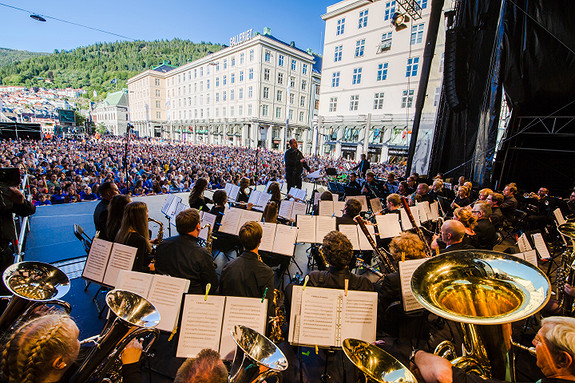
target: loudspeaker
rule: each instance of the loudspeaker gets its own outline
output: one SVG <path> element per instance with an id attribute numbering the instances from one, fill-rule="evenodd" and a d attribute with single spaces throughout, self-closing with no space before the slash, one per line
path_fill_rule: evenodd
<path id="1" fill-rule="evenodd" d="M 457 28 L 446 30 L 445 52 L 444 61 L 444 92 L 446 100 L 451 109 L 456 112 L 463 110 L 466 106 L 467 90 L 465 64 L 466 54 L 462 43 L 462 39 L 458 33 Z"/>

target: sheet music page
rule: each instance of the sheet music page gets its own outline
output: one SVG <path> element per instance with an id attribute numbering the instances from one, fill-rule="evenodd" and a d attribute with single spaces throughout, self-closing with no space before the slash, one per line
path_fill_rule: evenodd
<path id="1" fill-rule="evenodd" d="M 275 235 L 277 223 L 260 223 L 263 230 L 261 242 L 258 250 L 272 252 L 273 250 L 273 246 L 276 234 Z"/>
<path id="2" fill-rule="evenodd" d="M 535 266 L 538 267 L 538 263 L 537 252 L 536 250 L 528 250 L 528 251 L 521 253 L 520 253 L 517 255 L 521 254 L 523 259 Z"/>
<path id="3" fill-rule="evenodd" d="M 339 194 L 335 193 L 332 193 L 332 200 L 335 202 L 339 201 Z"/>
<path id="4" fill-rule="evenodd" d="M 302 295 L 303 291 L 302 286 L 293 285 L 292 291 L 291 304 L 288 333 L 288 342 L 291 344 L 299 344 L 299 332 L 301 317 L 301 303 Z"/>
<path id="5" fill-rule="evenodd" d="M 148 295 L 148 300 L 156 307 L 160 314 L 161 318 L 160 322 L 157 327 L 159 330 L 172 332 L 177 324 L 183 295 L 188 291 L 190 281 L 186 279 L 173 277 L 162 275 L 155 275 Z"/>
<path id="6" fill-rule="evenodd" d="M 290 219 L 291 215 L 291 213 L 294 201 L 281 200 L 279 210 L 278 212 L 278 216 L 288 219 Z"/>
<path id="7" fill-rule="evenodd" d="M 338 313 L 341 309 L 341 298 L 343 295 L 343 290 L 312 287 L 308 286 L 302 294 L 301 303 L 301 309 L 299 325 L 299 343 L 307 345 L 315 345 L 327 347 L 336 345 L 336 328 L 339 332 Z M 301 290 L 302 286 L 294 286 L 294 289 L 299 288 Z M 294 309 L 292 304 L 292 310 Z"/>
<path id="8" fill-rule="evenodd" d="M 371 211 L 375 213 L 380 211 L 384 208 L 383 207 L 381 203 L 381 199 L 379 198 L 373 198 L 369 200 L 369 203 L 371 207 Z"/>
<path id="9" fill-rule="evenodd" d="M 401 221 L 402 231 L 406 231 L 412 229 L 413 227 L 406 211 L 404 210 L 406 209 L 401 208 L 400 211 L 401 217 Z M 412 209 L 412 213 L 413 215 L 413 211 Z"/>
<path id="10" fill-rule="evenodd" d="M 359 201 L 361 205 L 361 211 L 363 212 L 368 211 L 368 205 L 367 200 L 365 195 L 359 195 L 355 196 L 346 196 L 345 201 L 349 200 L 350 199 L 355 199 Z"/>
<path id="11" fill-rule="evenodd" d="M 240 191 L 240 187 L 236 185 L 232 184 L 231 191 L 230 189 L 230 194 L 228 194 L 228 197 L 231 198 L 232 201 L 236 201 L 239 193 Z"/>
<path id="12" fill-rule="evenodd" d="M 271 198 L 271 194 L 263 193 L 261 193 L 258 199 L 256 206 L 262 207 L 262 211 L 267 204 L 270 200 Z"/>
<path id="13" fill-rule="evenodd" d="M 123 270 L 119 272 L 117 280 L 115 286 L 116 289 L 126 290 L 132 292 L 141 296 L 147 298 L 154 278 L 153 274 L 144 273 L 140 272 Z"/>
<path id="14" fill-rule="evenodd" d="M 176 357 L 186 358 L 195 357 L 203 348 L 209 348 L 218 351 L 220 342 L 224 308 L 226 297 L 222 296 L 210 295 L 205 302 L 204 295 L 185 294 L 183 313 L 181 323 L 180 334 L 177 348 Z"/>
<path id="15" fill-rule="evenodd" d="M 207 240 L 208 231 L 208 227 L 203 227 L 207 224 L 210 224 L 212 232 L 215 228 L 216 219 L 216 215 L 207 212 L 203 212 L 201 219 L 201 225 L 202 229 L 198 236 L 200 238 L 204 240 Z"/>
<path id="16" fill-rule="evenodd" d="M 388 214 L 375 216 L 379 234 L 379 238 L 392 238 L 401 234 L 401 227 L 399 221 L 399 215 L 394 213 L 390 213 Z"/>
<path id="17" fill-rule="evenodd" d="M 176 204 L 173 216 L 170 217 L 170 224 L 171 224 L 175 226 L 176 224 L 175 219 L 178 214 L 182 211 L 188 208 L 188 206 L 182 203 L 181 204 L 181 199 L 178 200 Z"/>
<path id="18" fill-rule="evenodd" d="M 322 216 L 328 216 L 330 217 L 334 215 L 334 202 L 332 201 L 319 201 L 319 215 Z"/>
<path id="19" fill-rule="evenodd" d="M 417 203 L 417 206 L 419 214 L 420 220 L 421 222 L 425 222 L 429 220 L 431 220 L 431 213 L 430 206 L 428 201 L 422 201 Z"/>
<path id="20" fill-rule="evenodd" d="M 551 259 L 551 257 L 546 244 L 543 238 L 541 233 L 536 233 L 532 235 L 532 236 L 536 250 L 537 250 L 542 260 L 543 259 Z"/>
<path id="21" fill-rule="evenodd" d="M 296 220 L 297 215 L 305 215 L 306 213 L 307 208 L 307 204 L 303 202 L 293 202 L 291 215 L 290 219 L 294 221 Z"/>
<path id="22" fill-rule="evenodd" d="M 293 226 L 278 224 L 276 228 L 276 232 L 274 244 L 273 248 L 273 252 L 279 254 L 289 256 L 293 256 L 295 248 L 295 244 L 297 240 L 297 235 L 298 231 L 297 227 Z"/>
<path id="23" fill-rule="evenodd" d="M 325 235 L 334 230 L 336 230 L 336 221 L 335 217 L 317 216 L 316 219 L 316 228 L 315 243 L 322 243 Z"/>
<path id="24" fill-rule="evenodd" d="M 559 226 L 560 225 L 564 224 L 567 222 L 564 217 L 560 209 L 558 208 L 556 208 L 553 212 L 555 218 Z"/>
<path id="25" fill-rule="evenodd" d="M 161 210 L 162 213 L 169 216 L 168 211 L 169 208 L 172 203 L 172 202 L 176 196 L 173 194 L 169 194 L 166 199 L 164 204 Z"/>
<path id="26" fill-rule="evenodd" d="M 108 265 L 104 277 L 103 284 L 113 287 L 118 278 L 118 275 L 121 270 L 131 270 L 134 262 L 137 251 L 137 248 L 117 243 L 114 243 L 111 250 Z"/>
<path id="27" fill-rule="evenodd" d="M 239 227 L 238 227 L 240 219 L 242 215 L 242 209 L 235 208 L 231 207 L 224 215 L 222 218 L 219 230 L 221 232 L 236 235 L 238 231 Z"/>
<path id="28" fill-rule="evenodd" d="M 343 215 L 343 211 L 345 207 L 345 201 L 336 201 L 333 203 L 334 209 L 334 216 L 337 217 L 342 217 Z"/>
<path id="29" fill-rule="evenodd" d="M 255 211 L 245 210 L 241 210 L 241 215 L 239 219 L 236 233 L 233 234 L 238 235 L 239 233 L 240 228 L 247 222 L 252 221 L 260 222 L 262 217 L 263 213 Z"/>
<path id="30" fill-rule="evenodd" d="M 315 243 L 316 223 L 316 216 L 298 215 L 296 220 L 297 222 L 298 231 L 297 242 L 304 243 Z"/>
<path id="31" fill-rule="evenodd" d="M 517 245 L 521 253 L 523 253 L 527 251 L 532 250 L 532 248 L 531 244 L 530 244 L 526 234 L 524 233 L 518 238 L 517 243 Z"/>
<path id="32" fill-rule="evenodd" d="M 347 296 L 343 295 L 343 310 L 341 314 L 341 335 L 339 341 L 336 346 L 340 347 L 344 340 L 348 338 L 353 338 L 362 340 L 370 343 L 375 342 L 376 338 L 377 310 L 378 296 L 377 292 L 370 292 L 349 290 Z"/>
<path id="33" fill-rule="evenodd" d="M 357 230 L 359 240 L 359 244 L 360 250 L 373 250 L 367 238 L 359 226 L 360 225 L 355 225 Z M 375 227 L 372 225 L 367 225 L 366 223 L 366 227 L 368 231 L 374 240 L 375 242 Z"/>
<path id="34" fill-rule="evenodd" d="M 430 211 L 431 219 L 435 221 L 436 220 L 439 218 L 439 204 L 437 201 L 430 204 Z"/>
<path id="35" fill-rule="evenodd" d="M 402 295 L 403 307 L 404 311 L 407 312 L 419 309 L 424 307 L 415 298 L 411 289 L 411 279 L 412 275 L 419 265 L 420 265 L 428 259 L 426 258 L 421 258 L 423 259 L 407 260 L 399 263 L 399 269 L 401 284 L 401 291 Z"/>
<path id="36" fill-rule="evenodd" d="M 314 206 L 317 206 L 320 200 L 320 198 L 322 193 L 318 192 L 317 190 L 314 194 Z"/>
<path id="37" fill-rule="evenodd" d="M 82 275 L 83 277 L 94 281 L 100 284 L 103 280 L 111 250 L 113 243 L 99 238 L 95 238 L 92 243 L 85 265 Z"/>
<path id="38" fill-rule="evenodd" d="M 263 303 L 260 298 L 252 298 L 227 296 L 226 300 L 220 345 L 220 354 L 222 359 L 227 360 L 233 360 L 237 346 L 231 335 L 234 325 L 242 325 L 250 328 L 262 334 L 265 334 L 266 323 L 267 319 L 267 309 L 268 301 L 266 298 Z"/>
<path id="39" fill-rule="evenodd" d="M 265 194 L 260 191 L 256 190 L 253 190 L 250 194 L 248 201 L 248 203 L 250 203 L 257 206 L 260 195 Z"/>
<path id="40" fill-rule="evenodd" d="M 358 233 L 358 228 L 356 228 L 360 225 L 341 225 L 340 223 L 338 230 L 346 236 L 350 241 L 354 250 L 360 250 L 359 240 Z M 365 236 L 363 233 L 361 235 Z"/>

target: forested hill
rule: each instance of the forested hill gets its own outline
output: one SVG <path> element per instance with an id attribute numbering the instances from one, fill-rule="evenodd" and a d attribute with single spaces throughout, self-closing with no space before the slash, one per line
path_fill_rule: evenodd
<path id="1" fill-rule="evenodd" d="M 87 96 L 93 97 L 93 90 L 97 92 L 99 100 L 105 96 L 106 92 L 126 87 L 126 80 L 140 72 L 158 65 L 164 61 L 170 61 L 172 65 L 179 66 L 221 49 L 221 45 L 208 42 L 194 43 L 188 40 L 174 39 L 175 40 L 99 43 L 85 47 L 81 47 L 68 51 L 56 51 L 51 55 L 36 57 L 0 66 L 0 81 L 2 85 L 36 86 L 50 88 L 79 88 L 87 90 Z M 112 83 L 115 78 L 117 84 Z"/>
<path id="2" fill-rule="evenodd" d="M 41 53 L 10 49 L 4 48 L 0 48 L 0 67 L 17 62 L 25 60 L 31 58 L 41 56 L 48 55 L 48 53 Z"/>

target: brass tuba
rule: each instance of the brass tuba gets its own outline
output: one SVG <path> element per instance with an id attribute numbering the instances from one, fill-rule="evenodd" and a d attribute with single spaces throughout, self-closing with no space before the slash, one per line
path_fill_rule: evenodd
<path id="1" fill-rule="evenodd" d="M 565 284 L 570 284 L 572 287 L 575 283 L 575 223 L 565 223 L 558 227 L 559 232 L 563 235 L 570 238 L 572 246 L 571 250 L 568 249 L 564 251 L 561 257 L 561 264 L 559 265 L 555 274 L 555 284 L 557 288 L 557 298 L 558 304 L 565 316 L 572 316 L 574 309 L 574 298 L 564 292 Z"/>
<path id="2" fill-rule="evenodd" d="M 100 335 L 83 341 L 82 345 L 94 341 L 94 346 L 82 364 L 70 379 L 70 383 L 101 382 L 104 378 L 112 376 L 110 380 L 114 381 L 118 374 L 117 367 L 122 350 L 134 339 L 149 335 L 153 336 L 144 351 L 145 353 L 160 334 L 156 327 L 160 321 L 160 315 L 156 308 L 146 299 L 132 292 L 115 289 L 106 294 L 106 303 L 111 311 L 110 316 Z"/>
<path id="3" fill-rule="evenodd" d="M 54 304 L 62 306 L 69 313 L 71 309 L 70 305 L 66 302 L 59 300 L 70 290 L 70 282 L 66 274 L 56 267 L 46 263 L 25 261 L 13 264 L 6 269 L 3 274 L 3 281 L 5 285 L 13 294 L 7 307 L 0 318 L 0 331 L 4 331 L 8 329 L 21 317 L 26 317 L 29 312 L 39 306 L 46 304 Z"/>
<path id="4" fill-rule="evenodd" d="M 410 383 L 417 383 L 417 380 L 410 370 L 401 363 L 395 358 L 380 348 L 369 343 L 358 339 L 349 338 L 344 340 L 342 347 L 346 356 L 364 375 L 366 383 L 370 379 L 379 383 L 395 382 Z"/>
<path id="5" fill-rule="evenodd" d="M 544 273 L 538 268 L 523 260 L 508 254 L 484 250 L 464 250 L 448 252 L 427 260 L 416 269 L 411 280 L 411 288 L 416 299 L 427 309 L 438 316 L 460 323 L 463 328 L 465 356 L 453 359 L 452 364 L 469 372 L 475 372 L 483 377 L 514 381 L 515 376 L 511 334 L 511 323 L 525 318 L 539 311 L 550 299 L 550 282 Z M 451 344 L 447 348 L 454 352 L 455 347 Z"/>
<path id="6" fill-rule="evenodd" d="M 237 348 L 230 372 L 229 383 L 259 383 L 271 377 L 276 377 L 279 383 L 282 381 L 282 372 L 288 368 L 288 360 L 278 347 L 266 337 L 247 327 L 239 325 L 236 325 L 232 331 L 232 336 L 237 345 Z"/>

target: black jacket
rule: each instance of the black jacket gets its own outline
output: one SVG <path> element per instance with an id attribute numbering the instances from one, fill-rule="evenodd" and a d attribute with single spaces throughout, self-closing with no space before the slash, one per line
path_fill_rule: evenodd
<path id="1" fill-rule="evenodd" d="M 109 200 L 102 199 L 97 205 L 95 209 L 93 217 L 94 221 L 95 229 L 100 232 L 99 238 L 104 239 L 108 239 L 106 235 L 107 231 L 106 224 L 108 213 Z M 111 241 L 115 240 L 112 238 Z"/>
<path id="2" fill-rule="evenodd" d="M 440 249 L 440 254 L 441 254 L 452 251 L 465 250 L 476 249 L 471 245 L 467 244 L 463 242 L 459 242 L 451 245 L 444 249 Z"/>
<path id="3" fill-rule="evenodd" d="M 286 171 L 286 178 L 289 177 L 299 178 L 304 168 L 309 172 L 312 172 L 306 162 L 300 162 L 304 158 L 302 153 L 297 149 L 293 149 L 291 148 L 286 151 L 284 156 Z"/>
<path id="4" fill-rule="evenodd" d="M 496 243 L 497 239 L 495 226 L 491 222 L 489 219 L 484 218 L 479 220 L 474 228 L 476 241 L 473 245 L 479 249 L 483 249 L 492 250 Z"/>

